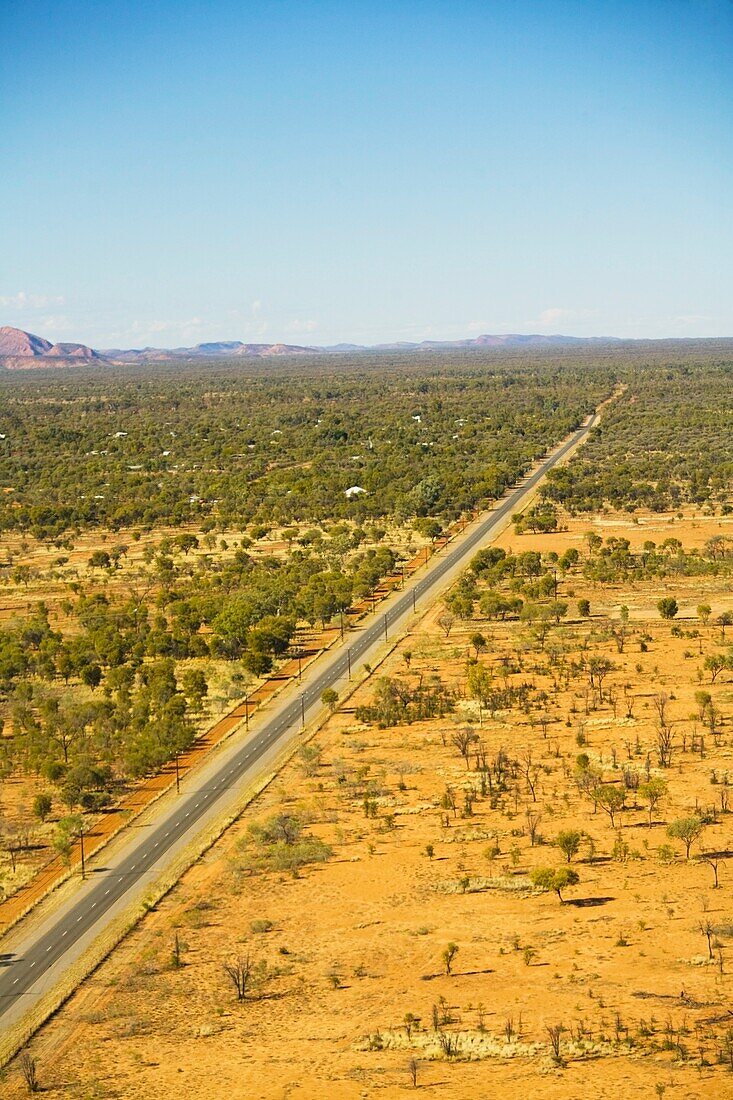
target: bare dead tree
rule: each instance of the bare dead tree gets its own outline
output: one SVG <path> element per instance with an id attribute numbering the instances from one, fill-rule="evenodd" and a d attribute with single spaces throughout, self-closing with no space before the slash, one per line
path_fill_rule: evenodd
<path id="1" fill-rule="evenodd" d="M 519 763 L 519 766 L 523 777 L 525 781 L 527 790 L 531 795 L 533 803 L 537 801 L 537 793 L 536 791 L 537 783 L 541 770 L 540 766 L 533 761 L 532 752 L 528 748 Z"/>
<path id="2" fill-rule="evenodd" d="M 253 981 L 256 965 L 252 955 L 248 952 L 224 963 L 224 970 L 235 988 L 238 1001 L 244 1001 Z"/>
<path id="3" fill-rule="evenodd" d="M 666 725 L 659 725 L 657 733 L 657 748 L 660 768 L 670 768 L 673 748 L 673 736 L 672 729 Z"/>
<path id="4" fill-rule="evenodd" d="M 630 685 L 624 685 L 624 702 L 626 710 L 625 718 L 632 719 L 636 700 L 630 689 Z"/>
<path id="5" fill-rule="evenodd" d="M 617 648 L 618 654 L 623 654 L 625 646 L 628 630 L 628 624 L 623 621 L 616 625 L 610 625 L 609 629 Z"/>
<path id="6" fill-rule="evenodd" d="M 618 690 L 616 685 L 612 684 L 607 688 L 606 696 L 607 700 L 612 707 L 613 717 L 616 718 L 618 709 Z"/>
<path id="7" fill-rule="evenodd" d="M 40 1092 L 40 1087 L 37 1075 L 37 1064 L 36 1060 L 31 1054 L 28 1048 L 24 1048 L 19 1059 L 19 1068 L 29 1094 Z"/>
<path id="8" fill-rule="evenodd" d="M 554 1061 L 559 1064 L 561 1061 L 560 1048 L 561 1050 L 561 1037 L 565 1029 L 561 1024 L 547 1026 L 546 1030 L 550 1041 Z"/>
<path id="9" fill-rule="evenodd" d="M 660 727 L 666 727 L 667 723 L 666 718 L 666 710 L 669 700 L 669 698 L 666 692 L 660 692 L 653 697 L 653 704 L 657 712 L 658 720 Z"/>
<path id="10" fill-rule="evenodd" d="M 709 955 L 709 959 L 713 961 L 714 955 L 712 945 L 712 941 L 715 930 L 714 926 L 710 919 L 706 918 L 704 921 L 700 921 L 698 926 L 701 933 L 706 937 Z"/>
<path id="11" fill-rule="evenodd" d="M 451 741 L 464 759 L 467 769 L 470 765 L 469 760 L 472 745 L 479 739 L 471 727 L 467 726 L 456 731 L 452 736 Z"/>
<path id="12" fill-rule="evenodd" d="M 720 726 L 720 713 L 712 701 L 708 706 L 706 712 L 706 719 L 710 735 L 716 748 L 720 746 L 720 739 L 721 735 Z"/>
<path id="13" fill-rule="evenodd" d="M 528 832 L 530 839 L 531 846 L 534 847 L 536 842 L 539 826 L 542 820 L 542 815 L 536 812 L 532 812 L 529 808 L 526 811 L 525 816 Z"/>
<path id="14" fill-rule="evenodd" d="M 713 888 L 715 889 L 719 888 L 719 883 L 718 872 L 721 861 L 721 858 L 715 853 L 710 852 L 710 853 L 703 852 L 700 857 L 701 862 L 707 863 L 712 869 L 714 876 L 714 883 Z"/>

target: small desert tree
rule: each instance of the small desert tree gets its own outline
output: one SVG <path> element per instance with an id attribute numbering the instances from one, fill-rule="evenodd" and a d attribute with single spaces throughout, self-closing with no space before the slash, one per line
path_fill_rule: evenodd
<path id="1" fill-rule="evenodd" d="M 715 683 L 720 673 L 730 667 L 730 660 L 721 654 L 713 654 L 705 657 L 703 664 L 705 670 L 710 673 L 711 683 Z"/>
<path id="2" fill-rule="evenodd" d="M 568 867 L 564 867 L 557 869 L 542 867 L 533 869 L 529 876 L 533 886 L 546 892 L 555 892 L 563 905 L 564 901 L 562 891 L 568 887 L 576 885 L 579 881 L 579 876 L 576 871 Z"/>
<path id="3" fill-rule="evenodd" d="M 452 974 L 452 967 L 455 957 L 459 951 L 459 946 L 452 942 L 450 942 L 443 951 L 441 956 L 445 969 L 446 976 Z"/>
<path id="4" fill-rule="evenodd" d="M 326 688 L 321 695 L 321 702 L 331 710 L 335 710 L 338 700 L 338 692 L 332 688 Z"/>
<path id="5" fill-rule="evenodd" d="M 318 746 L 311 744 L 303 744 L 298 751 L 298 754 L 304 773 L 307 777 L 312 777 L 317 774 L 321 758 L 321 751 Z"/>
<path id="6" fill-rule="evenodd" d="M 667 830 L 667 835 L 672 839 L 680 840 L 684 844 L 686 853 L 686 858 L 689 859 L 692 846 L 701 835 L 705 826 L 702 820 L 696 816 L 691 816 L 677 819 L 671 823 Z"/>
<path id="7" fill-rule="evenodd" d="M 667 793 L 667 785 L 666 781 L 659 777 L 652 777 L 647 781 L 639 786 L 639 794 L 648 804 L 649 827 L 651 828 L 653 815 L 658 805 Z"/>
<path id="8" fill-rule="evenodd" d="M 707 712 L 712 702 L 712 697 L 710 693 L 704 690 L 697 690 L 694 695 L 698 710 L 698 716 L 701 721 L 705 718 Z"/>
<path id="9" fill-rule="evenodd" d="M 466 687 L 470 697 L 478 700 L 480 709 L 488 705 L 492 697 L 493 687 L 493 677 L 489 669 L 477 662 L 470 665 L 468 670 Z"/>
<path id="10" fill-rule="evenodd" d="M 591 687 L 598 692 L 598 696 L 599 702 L 603 703 L 603 683 L 608 674 L 615 669 L 615 665 L 610 659 L 599 656 L 592 656 L 588 663 L 588 674 Z"/>
<path id="11" fill-rule="evenodd" d="M 181 680 L 181 687 L 184 694 L 193 709 L 197 711 L 201 711 L 204 700 L 208 694 L 208 687 L 205 675 L 201 669 L 189 669 L 184 671 Z"/>
<path id="12" fill-rule="evenodd" d="M 671 620 L 678 614 L 679 608 L 676 600 L 672 597 L 664 597 L 657 602 L 657 608 L 661 617 L 666 620 Z"/>
<path id="13" fill-rule="evenodd" d="M 451 612 L 446 610 L 438 617 L 437 622 L 438 624 L 444 632 L 446 638 L 448 637 L 455 623 L 455 617 Z"/>
<path id="14" fill-rule="evenodd" d="M 76 814 L 64 817 L 59 820 L 56 834 L 53 839 L 53 846 L 66 864 L 70 865 L 75 840 L 79 839 L 83 834 L 85 829 L 85 822 L 81 815 Z"/>
<path id="15" fill-rule="evenodd" d="M 556 839 L 556 844 L 565 856 L 568 864 L 579 850 L 582 838 L 582 833 L 576 830 L 563 830 L 558 835 Z"/>
<path id="16" fill-rule="evenodd" d="M 35 796 L 33 803 L 33 812 L 35 817 L 42 823 L 46 821 L 51 812 L 52 806 L 52 799 L 50 794 L 43 792 Z"/>
<path id="17" fill-rule="evenodd" d="M 615 816 L 624 808 L 626 793 L 624 789 L 611 783 L 603 783 L 593 788 L 591 793 L 595 802 L 609 817 L 611 827 L 615 829 Z"/>

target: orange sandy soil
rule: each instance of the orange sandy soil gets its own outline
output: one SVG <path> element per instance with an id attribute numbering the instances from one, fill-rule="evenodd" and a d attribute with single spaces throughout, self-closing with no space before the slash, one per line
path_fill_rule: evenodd
<path id="1" fill-rule="evenodd" d="M 635 716 L 626 718 L 623 697 L 616 718 L 607 702 L 586 714 L 582 674 L 568 688 L 552 692 L 546 655 L 525 648 L 521 675 L 550 694 L 548 733 L 519 708 L 485 717 L 480 729 L 476 703 L 459 697 L 456 712 L 441 719 L 381 730 L 358 722 L 353 709 L 374 696 L 374 676 L 362 684 L 310 743 L 321 752 L 312 766 L 297 756 L 32 1041 L 42 1087 L 47 1098 L 219 1097 L 316 1099 L 408 1096 L 413 1091 L 407 1063 L 416 1057 L 418 1096 L 560 1098 L 733 1096 L 733 1072 L 718 1061 L 733 1041 L 733 860 L 721 860 L 719 890 L 710 868 L 666 836 L 667 824 L 699 807 L 718 806 L 717 822 L 707 827 L 700 845 L 733 855 L 733 813 L 720 813 L 720 785 L 709 782 L 712 770 L 733 780 L 733 686 L 725 673 L 715 685 L 704 684 L 724 717 L 718 747 L 706 736 L 705 757 L 690 751 L 699 670 L 699 639 L 675 638 L 655 607 L 660 595 L 670 593 L 680 602 L 682 631 L 699 630 L 704 653 L 716 651 L 720 627 L 701 627 L 693 609 L 704 600 L 716 614 L 733 606 L 729 576 L 676 579 L 601 590 L 576 575 L 561 582 L 560 599 L 573 590 L 570 615 L 556 634 L 578 658 L 578 644 L 624 603 L 630 607 L 632 633 L 624 653 L 597 637 L 588 652 L 611 657 L 616 667 L 604 686 L 630 686 Z M 526 629 L 518 623 L 458 622 L 446 640 L 435 607 L 400 644 L 377 672 L 411 681 L 438 672 L 446 683 L 465 684 L 465 659 L 473 631 L 481 630 L 491 641 L 481 661 L 496 669 Z M 249 824 L 278 812 L 301 814 L 334 855 L 328 862 L 304 868 L 299 875 L 243 872 L 240 843 Z M 652 774 L 663 774 L 670 789 L 648 828 L 646 810 L 631 791 L 618 836 L 574 782 L 577 735 L 583 725 L 588 742 L 583 749 L 611 781 L 627 765 L 642 775 L 648 749 L 652 753 Z M 679 537 L 686 547 L 731 532 L 730 522 L 705 518 L 649 518 L 637 527 L 624 516 L 569 520 L 569 531 L 540 537 L 505 534 L 514 551 L 581 546 L 590 527 L 636 540 Z M 503 747 L 514 759 L 529 749 L 540 766 L 536 804 L 521 777 L 494 807 L 481 796 L 462 817 L 463 790 L 479 785 L 451 742 L 452 733 L 470 721 L 492 757 Z M 562 903 L 531 888 L 528 870 L 540 866 L 562 867 L 564 858 L 552 843 L 559 830 L 575 827 L 594 839 L 593 863 L 585 841 L 573 864 L 581 878 Z M 267 963 L 270 978 L 240 1005 L 223 968 L 225 960 L 246 952 Z M 676 753 L 664 774 L 656 768 L 654 694 L 668 692 Z M 439 1030 L 458 1041 L 458 1057 L 446 1059 L 433 1026 L 433 1005 L 439 1016 Z M 550 1059 L 547 1026 L 562 1025 L 561 1067 Z M 25 1095 L 16 1063 L 6 1071 L 3 1097 Z M 456 793 L 457 813 L 446 827 L 440 801 L 447 785 Z M 529 844 L 526 811 L 541 814 L 542 843 Z M 441 953 L 453 941 L 459 947 L 452 976 L 443 973 Z M 574 614 L 577 597 L 591 599 L 593 620 L 580 622 Z M 713 961 L 699 925 L 709 919 L 716 926 Z M 377 817 L 364 816 L 365 783 L 377 804 Z M 184 966 L 172 968 L 171 951 L 178 934 Z M 253 930 L 253 921 L 272 921 L 269 932 Z M 407 1036 L 407 1013 L 420 1018 Z M 638 635 L 653 635 L 641 653 Z"/>

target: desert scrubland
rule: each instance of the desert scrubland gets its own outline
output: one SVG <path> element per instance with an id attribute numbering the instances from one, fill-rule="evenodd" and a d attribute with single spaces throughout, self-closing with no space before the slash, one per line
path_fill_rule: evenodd
<path id="1" fill-rule="evenodd" d="M 728 1006 L 733 918 L 730 902 L 733 630 L 729 367 L 665 353 L 660 361 L 597 366 L 591 398 L 618 393 L 589 441 L 493 546 L 480 550 L 458 583 L 371 668 L 358 669 L 352 693 L 329 701 L 334 711 L 238 819 L 34 1038 L 28 1055 L 48 1096 L 390 1096 L 413 1090 L 454 1097 L 494 1090 L 501 1096 L 722 1095 L 732 1086 L 733 1032 Z M 3 884 L 9 896 L 74 834 L 165 763 L 313 633 L 330 624 L 460 515 L 508 483 L 585 407 L 577 375 L 539 366 L 507 433 L 491 420 L 490 403 L 522 382 L 522 366 L 502 367 L 487 390 L 459 364 L 451 378 L 451 413 L 467 400 L 467 416 L 446 420 L 440 372 L 372 380 L 383 437 L 345 420 L 362 379 L 345 396 L 332 378 L 311 377 L 330 422 L 296 389 L 277 407 L 277 381 L 251 383 L 272 400 L 262 422 L 250 412 L 255 451 L 294 404 L 308 405 L 306 435 L 290 434 L 282 462 L 264 458 L 247 474 L 248 456 L 210 443 L 233 383 L 223 380 L 196 430 L 209 447 L 202 465 L 189 454 L 163 477 L 151 453 L 160 443 L 143 417 L 136 445 L 149 457 L 131 472 L 125 434 L 114 454 L 92 454 L 95 476 L 138 479 L 122 512 L 39 513 L 31 477 L 3 518 Z M 29 442 L 40 438 L 43 476 L 63 495 L 74 447 L 56 468 L 44 448 L 69 407 L 86 409 L 83 433 L 117 428 L 121 400 L 142 400 L 126 382 L 114 401 L 70 388 L 62 402 L 44 380 L 19 392 L 13 414 Z M 367 493 L 343 499 L 353 475 L 354 434 L 373 445 L 358 453 Z M 23 1063 L 18 1059 L 3 1072 L 8 1096 L 24 1094 Z M 182 419 L 195 426 L 201 395 L 193 379 Z M 165 395 L 165 379 L 148 383 L 145 399 Z M 22 467 L 11 446 L 5 473 Z M 414 473 L 414 448 L 430 463 Z M 486 475 L 478 488 L 470 472 L 483 464 Z M 321 495 L 319 461 L 332 489 Z"/>
<path id="2" fill-rule="evenodd" d="M 731 672 L 710 659 L 730 654 L 730 556 L 709 557 L 729 536 L 730 520 L 688 511 L 684 515 L 608 513 L 597 519 L 562 517 L 559 531 L 543 534 L 506 532 L 496 548 L 525 571 L 497 577 L 498 552 L 485 559 L 395 647 L 212 850 L 146 918 L 38 1037 L 35 1053 L 47 1095 L 143 1097 L 153 1095 L 337 1096 L 400 1095 L 416 1085 L 429 1095 L 470 1096 L 492 1087 L 503 1095 L 612 1096 L 624 1087 L 635 1095 L 720 1096 L 730 1087 L 732 1039 L 728 1009 L 733 915 L 730 905 Z M 667 597 L 677 601 L 678 614 L 665 620 L 657 604 Z M 469 590 L 474 599 L 471 617 L 455 614 Z M 502 610 L 497 595 L 523 609 Z"/>

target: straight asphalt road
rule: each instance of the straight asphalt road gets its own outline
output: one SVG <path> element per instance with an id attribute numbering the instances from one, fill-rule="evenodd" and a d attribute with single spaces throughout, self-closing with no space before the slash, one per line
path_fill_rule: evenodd
<path id="1" fill-rule="evenodd" d="M 19 942 L 15 950 L 0 954 L 0 1027 L 5 1028 L 18 1021 L 80 955 L 82 946 L 91 943 L 115 916 L 140 893 L 142 887 L 164 874 L 176 854 L 234 801 L 238 790 L 253 780 L 300 731 L 309 714 L 322 710 L 321 696 L 324 690 L 346 679 L 362 660 L 379 649 L 391 631 L 415 612 L 418 602 L 467 564 L 472 551 L 496 535 L 548 471 L 587 435 L 598 419 L 595 414 L 576 431 L 486 517 L 460 536 L 454 547 L 439 553 L 420 578 L 406 584 L 403 593 L 331 657 L 321 658 L 304 677 L 300 695 L 284 703 L 258 729 L 254 721 L 248 740 L 230 746 L 191 780 L 196 786 L 162 811 L 159 823 L 137 830 L 126 849 L 110 865 L 94 871 L 72 899 L 60 911 Z"/>

